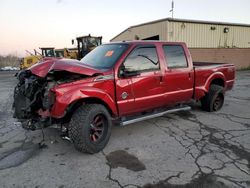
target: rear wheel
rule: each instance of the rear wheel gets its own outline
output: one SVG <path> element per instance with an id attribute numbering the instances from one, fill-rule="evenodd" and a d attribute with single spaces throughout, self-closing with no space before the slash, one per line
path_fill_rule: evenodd
<path id="1" fill-rule="evenodd" d="M 201 99 L 202 109 L 209 112 L 216 111 L 220 110 L 222 107 L 224 103 L 224 94 L 223 87 L 216 85 L 211 85 L 208 93 Z"/>
<path id="2" fill-rule="evenodd" d="M 112 125 L 110 114 L 104 106 L 100 104 L 85 104 L 78 109 L 72 117 L 69 126 L 69 136 L 72 140 L 76 149 L 79 151 L 83 152 L 92 153 L 90 154 L 96 153 L 100 151 L 105 147 L 109 140 L 111 133 L 111 123 Z"/>

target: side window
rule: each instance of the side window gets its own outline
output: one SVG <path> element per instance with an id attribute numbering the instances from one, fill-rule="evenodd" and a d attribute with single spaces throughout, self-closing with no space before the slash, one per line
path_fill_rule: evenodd
<path id="1" fill-rule="evenodd" d="M 183 68 L 188 67 L 188 66 L 185 54 L 183 49 L 182 46 L 178 45 L 166 45 L 162 47 L 164 48 L 165 56 L 167 63 L 167 67 L 170 68 Z"/>
<path id="2" fill-rule="evenodd" d="M 131 53 L 129 55 L 126 59 L 124 63 L 125 70 L 130 72 L 137 71 L 141 72 L 146 71 L 157 70 L 161 67 L 159 67 L 159 62 L 156 49 L 155 47 L 140 47 L 138 48 L 137 48 Z"/>

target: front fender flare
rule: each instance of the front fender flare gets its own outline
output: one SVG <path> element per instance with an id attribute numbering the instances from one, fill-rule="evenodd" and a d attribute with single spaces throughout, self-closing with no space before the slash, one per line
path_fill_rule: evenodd
<path id="1" fill-rule="evenodd" d="M 104 91 L 97 88 L 89 87 L 84 87 L 84 89 L 74 89 L 62 94 L 56 94 L 56 99 L 51 111 L 51 116 L 55 118 L 62 118 L 66 114 L 66 110 L 69 105 L 76 102 L 77 101 L 84 99 L 92 98 L 96 98 L 104 102 L 111 110 L 113 114 L 118 114 L 114 99 L 107 93 Z"/>

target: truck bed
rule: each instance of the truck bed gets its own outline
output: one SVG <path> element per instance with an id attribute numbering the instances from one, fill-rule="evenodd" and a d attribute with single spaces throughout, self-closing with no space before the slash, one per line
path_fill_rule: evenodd
<path id="1" fill-rule="evenodd" d="M 207 92 L 209 88 L 209 87 L 206 88 L 204 87 L 205 85 L 210 86 L 206 84 L 210 77 L 214 75 L 219 75 L 223 75 L 223 81 L 218 79 L 215 81 L 220 82 L 222 82 L 220 84 L 225 87 L 225 90 L 230 90 L 233 86 L 234 81 L 235 77 L 235 67 L 233 64 L 223 63 L 203 62 L 193 62 L 193 64 L 195 75 L 195 90 L 196 96 L 199 100 L 201 92 L 203 91 Z M 220 76 L 218 76 L 219 79 Z"/>
<path id="2" fill-rule="evenodd" d="M 193 66 L 196 68 L 203 67 L 214 67 L 217 66 L 215 67 L 227 66 L 231 66 L 232 64 L 225 63 L 221 63 L 207 62 L 193 62 Z"/>

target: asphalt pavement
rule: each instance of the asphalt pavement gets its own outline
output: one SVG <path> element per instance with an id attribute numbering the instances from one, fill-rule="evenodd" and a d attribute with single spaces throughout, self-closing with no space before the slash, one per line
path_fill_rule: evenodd
<path id="1" fill-rule="evenodd" d="M 135 187 L 156 188 L 169 187 L 173 188 L 198 187 L 209 188 L 250 187 L 250 71 L 237 71 L 237 80 L 234 88 L 226 94 L 224 107 L 218 112 L 210 113 L 201 111 L 197 104 L 191 111 L 175 113 L 123 127 L 113 126 L 110 142 L 103 151 L 93 155 L 77 152 L 69 141 L 61 139 L 59 130 L 52 128 L 44 129 L 44 145 L 39 144 L 43 139 L 42 130 L 32 131 L 25 131 L 16 119 L 12 118 L 13 113 L 11 109 L 13 100 L 13 90 L 17 81 L 13 72 L 2 72 L 0 74 L 0 187 L 33 187 L 40 188 L 86 187 L 99 187 L 103 188 L 118 187 Z"/>

